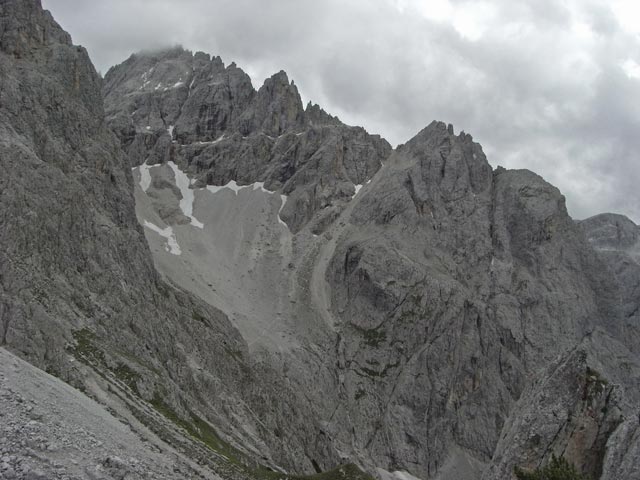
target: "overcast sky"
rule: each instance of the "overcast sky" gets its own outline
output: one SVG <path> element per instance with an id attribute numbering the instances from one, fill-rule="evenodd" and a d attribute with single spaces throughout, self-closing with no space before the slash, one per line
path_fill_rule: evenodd
<path id="1" fill-rule="evenodd" d="M 266 77 L 284 68 L 297 85 L 305 102 L 311 100 L 349 124 L 360 125 L 387 138 L 393 145 L 405 142 L 435 118 L 471 134 L 482 144 L 492 165 L 534 170 L 563 191 L 573 218 L 582 218 L 605 211 L 624 213 L 640 223 L 640 0 L 164 0 L 42 0 L 77 43 L 87 47 L 98 70 L 104 72 L 138 50 L 181 44 L 186 48 L 220 55 L 227 64 L 234 61 L 249 74 L 258 88 Z"/>

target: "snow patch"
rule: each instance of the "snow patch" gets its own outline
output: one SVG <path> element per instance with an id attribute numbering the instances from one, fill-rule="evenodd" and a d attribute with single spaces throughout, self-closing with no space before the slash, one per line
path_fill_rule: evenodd
<path id="1" fill-rule="evenodd" d="M 272 194 L 276 192 L 268 190 L 265 188 L 264 187 L 264 182 L 257 182 L 253 184 L 253 189 L 254 191 L 259 189 L 265 193 Z"/>
<path id="2" fill-rule="evenodd" d="M 177 88 L 185 84 L 183 83 L 185 82 L 179 81 L 177 82 L 173 85 L 173 88 Z"/>
<path id="3" fill-rule="evenodd" d="M 152 223 L 146 220 L 144 222 L 144 226 L 155 232 L 161 236 L 167 239 L 167 243 L 165 246 L 165 250 L 174 255 L 181 255 L 181 250 L 176 238 L 175 234 L 171 226 L 168 226 L 164 229 L 163 229 Z"/>
<path id="4" fill-rule="evenodd" d="M 226 185 L 220 186 L 215 186 L 209 185 L 205 188 L 213 193 L 216 193 L 221 190 L 226 188 L 232 190 L 237 195 L 240 190 L 244 188 L 249 188 L 256 184 L 250 185 L 238 185 L 235 180 L 230 180 Z M 255 186 L 253 189 L 256 190 Z"/>
<path id="5" fill-rule="evenodd" d="M 196 142 L 197 144 L 202 145 L 210 145 L 215 144 L 221 141 L 222 141 L 225 137 L 224 133 L 222 136 L 215 140 L 211 141 L 200 141 Z"/>
<path id="6" fill-rule="evenodd" d="M 189 177 L 183 172 L 179 168 L 172 160 L 167 163 L 174 173 L 176 185 L 180 190 L 182 197 L 180 201 L 180 207 L 184 215 L 191 219 L 191 225 L 202 229 L 205 225 L 197 220 L 193 215 L 194 191 L 189 187 L 190 183 Z"/>
<path id="7" fill-rule="evenodd" d="M 287 196 L 282 194 L 280 195 L 282 203 L 279 210 L 277 216 L 279 223 L 283 225 L 288 228 L 288 225 L 281 219 L 280 215 L 284 207 L 287 200 Z"/>
<path id="8" fill-rule="evenodd" d="M 175 126 L 171 125 L 167 128 L 167 131 L 171 138 L 173 138 L 173 135 L 174 127 Z"/>
<path id="9" fill-rule="evenodd" d="M 149 77 L 154 71 L 155 67 L 152 67 L 152 68 L 145 72 L 141 75 L 141 78 L 143 82 L 139 89 L 140 90 L 144 89 L 150 82 Z"/>
<path id="10" fill-rule="evenodd" d="M 362 184 L 357 184 L 359 185 L 354 185 L 355 191 L 354 195 L 351 197 L 353 198 L 355 197 L 363 186 Z"/>
<path id="11" fill-rule="evenodd" d="M 150 75 L 154 72 L 155 68 L 156 67 L 151 67 L 148 71 L 144 72 L 141 76 L 142 79 L 147 80 L 149 75 Z"/>
<path id="12" fill-rule="evenodd" d="M 256 182 L 252 184 L 244 185 L 238 185 L 236 181 L 232 180 L 226 184 L 221 186 L 211 185 L 207 185 L 206 189 L 212 193 L 216 193 L 224 189 L 229 189 L 233 191 L 237 195 L 240 190 L 251 187 L 252 191 L 261 190 L 263 193 L 272 194 L 276 193 L 265 188 L 264 187 L 264 182 Z"/>

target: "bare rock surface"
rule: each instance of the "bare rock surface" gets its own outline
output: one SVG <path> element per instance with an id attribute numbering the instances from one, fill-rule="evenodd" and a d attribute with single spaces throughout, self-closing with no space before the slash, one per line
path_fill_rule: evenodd
<path id="1" fill-rule="evenodd" d="M 371 178 L 391 151 L 391 146 L 377 135 L 371 135 L 359 127 L 349 127 L 310 103 L 304 109 L 297 89 L 283 71 L 274 74 L 256 91 L 247 75 L 233 63 L 225 67 L 221 59 L 199 52 L 194 54 L 178 47 L 167 51 L 136 54 L 107 73 L 104 87 L 107 119 L 120 138 L 133 167 L 143 163 L 150 165 L 172 159 L 200 185 L 222 186 L 232 180 L 242 185 L 263 182 L 266 188 L 289 196 L 290 200 L 282 212 L 282 218 L 295 233 L 308 224 L 317 233 L 322 230 L 327 213 L 333 218 L 354 194 L 356 185 L 362 185 Z"/>
<path id="2" fill-rule="evenodd" d="M 297 88 L 281 71 L 256 90 L 239 66 L 178 48 L 134 55 L 100 79 L 82 47 L 77 47 L 36 0 L 0 0 L 0 243 L 0 345 L 80 389 L 110 409 L 113 419 L 86 398 L 8 356 L 3 376 L 12 380 L 1 398 L 12 412 L 7 445 L 23 447 L 21 463 L 45 475 L 57 455 L 26 444 L 28 439 L 55 433 L 54 424 L 28 425 L 17 395 L 33 397 L 37 405 L 67 401 L 88 417 L 75 447 L 86 457 L 83 473 L 68 463 L 69 475 L 111 475 L 119 478 L 167 471 L 142 445 L 136 464 L 118 452 L 133 434 L 113 421 L 116 416 L 152 445 L 171 449 L 184 467 L 178 478 L 196 473 L 234 479 L 331 472 L 328 477 L 351 478 L 340 465 L 355 463 L 381 478 L 457 480 L 513 478 L 513 468 L 543 466 L 552 453 L 563 454 L 585 474 L 604 479 L 637 477 L 639 380 L 638 227 L 623 217 L 607 214 L 575 223 L 568 215 L 561 192 L 527 170 L 493 169 L 473 137 L 435 121 L 394 151 L 382 138 L 346 125 L 313 104 L 303 108 Z M 104 420 L 108 457 L 84 445 L 100 433 L 90 429 L 91 411 Z M 65 436 L 71 411 L 63 408 L 55 415 Z M 17 462 L 1 459 L 0 468 L 19 475 Z"/>
<path id="3" fill-rule="evenodd" d="M 247 344 L 221 311 L 163 281 L 156 271 L 142 228 L 136 219 L 131 171 L 119 141 L 105 123 L 101 91 L 102 83 L 83 48 L 71 45 L 69 38 L 35 0 L 1 1 L 3 38 L 0 62 L 1 103 L 0 116 L 0 237 L 0 344 L 60 378 L 96 396 L 100 390 L 87 380 L 87 367 L 112 384 L 120 383 L 133 409 L 138 400 L 175 422 L 197 428 L 213 423 L 211 449 L 236 448 L 239 456 L 251 453 L 254 462 L 275 465 L 263 438 L 276 445 L 278 432 L 272 425 L 258 420 L 273 406 L 262 397 L 278 400 L 281 416 L 290 422 L 310 425 L 301 408 L 291 414 L 288 387 L 274 380 L 272 370 L 259 364 L 251 369 Z M 299 439 L 281 445 L 279 463 L 289 462 L 301 470 L 313 467 L 302 451 L 317 431 L 313 423 L 309 430 L 296 427 L 290 433 Z M 44 42 L 26 41 L 22 31 L 48 31 Z M 248 475 L 227 464 L 230 478 Z"/>
<path id="4" fill-rule="evenodd" d="M 0 348 L 0 451 L 0 478 L 7 479 L 128 479 L 219 478 L 195 464 L 155 437 L 145 437 L 117 419 L 101 405 L 62 381 L 34 367 L 4 349 Z"/>

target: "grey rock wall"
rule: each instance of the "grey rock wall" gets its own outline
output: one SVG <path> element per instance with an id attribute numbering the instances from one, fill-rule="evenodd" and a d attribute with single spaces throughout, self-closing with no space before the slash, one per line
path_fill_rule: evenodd
<path id="1" fill-rule="evenodd" d="M 159 414 L 179 426 L 166 434 L 192 458 L 226 478 L 256 478 L 256 463 L 306 474 L 354 461 L 373 473 L 404 471 L 422 479 L 510 478 L 515 466 L 534 467 L 548 461 L 552 453 L 563 454 L 586 474 L 603 478 L 635 478 L 638 463 L 639 337 L 638 332 L 638 227 L 626 218 L 608 214 L 576 223 L 568 216 L 562 194 L 532 171 L 493 169 L 473 137 L 435 121 L 395 151 L 380 137 L 346 125 L 311 103 L 304 109 L 295 85 L 280 71 L 256 91 L 243 70 L 216 57 L 175 49 L 134 55 L 100 79 L 83 48 L 75 45 L 36 0 L 1 0 L 0 5 L 0 287 L 0 344 L 102 401 L 121 403 L 151 426 Z M 158 246 L 136 219 L 136 209 L 172 228 L 185 253 L 179 257 Z M 200 229 L 189 222 L 175 169 L 187 175 L 196 218 L 216 220 Z M 203 188 L 227 185 L 253 185 L 243 193 Z M 141 192 L 142 170 L 153 165 L 149 187 Z M 262 328 L 264 341 L 247 341 Z"/>
<path id="2" fill-rule="evenodd" d="M 282 70 L 272 76 L 256 91 L 245 73 L 234 64 L 225 67 L 220 58 L 200 52 L 193 54 L 178 47 L 161 53 L 137 54 L 107 72 L 104 89 L 108 121 L 120 138 L 133 166 L 143 163 L 154 164 L 171 159 L 192 175 L 200 185 L 224 185 L 232 179 L 240 184 L 264 182 L 267 189 L 280 191 L 291 197 L 281 216 L 295 233 L 308 224 L 316 232 L 321 231 L 329 214 L 333 219 L 355 192 L 355 185 L 360 185 L 371 179 L 391 150 L 390 145 L 378 136 L 369 134 L 360 127 L 349 127 L 311 103 L 304 109 L 297 89 Z"/>

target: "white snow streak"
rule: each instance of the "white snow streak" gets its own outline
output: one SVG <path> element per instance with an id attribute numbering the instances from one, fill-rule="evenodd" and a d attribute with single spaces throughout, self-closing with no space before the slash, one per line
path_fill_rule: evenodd
<path id="1" fill-rule="evenodd" d="M 165 246 L 166 251 L 174 255 L 181 255 L 181 250 L 175 235 L 171 226 L 168 226 L 164 229 L 162 229 L 156 225 L 146 220 L 144 222 L 144 226 L 157 233 L 161 236 L 167 239 L 167 243 Z"/>
<path id="2" fill-rule="evenodd" d="M 264 182 L 256 182 L 252 184 L 244 185 L 238 185 L 233 179 L 226 184 L 221 186 L 211 185 L 207 185 L 206 189 L 212 193 L 216 193 L 224 189 L 229 189 L 233 191 L 237 195 L 240 190 L 247 188 L 251 188 L 253 191 L 260 190 L 264 193 L 273 194 L 276 192 L 268 190 L 264 187 Z"/>
<path id="3" fill-rule="evenodd" d="M 175 126 L 171 125 L 167 128 L 167 131 L 169 134 L 172 139 L 173 137 L 173 135 L 174 127 Z"/>
<path id="4" fill-rule="evenodd" d="M 265 193 L 272 194 L 276 192 L 272 191 L 271 191 L 264 188 L 264 182 L 257 182 L 253 184 L 253 189 L 254 191 L 259 189 Z"/>
<path id="5" fill-rule="evenodd" d="M 190 181 L 187 175 L 181 171 L 173 161 L 166 162 L 174 172 L 176 185 L 180 190 L 182 197 L 180 201 L 180 207 L 184 215 L 190 218 L 192 226 L 203 229 L 204 224 L 197 220 L 193 215 L 194 191 L 189 188 Z"/>
<path id="6" fill-rule="evenodd" d="M 191 81 L 188 87 L 188 97 L 190 97 L 193 86 L 196 80 L 196 77 L 195 70 L 191 70 L 193 71 L 191 72 L 193 76 Z"/>
<path id="7" fill-rule="evenodd" d="M 256 184 L 248 185 L 238 185 L 235 180 L 230 180 L 227 184 L 222 186 L 217 186 L 209 185 L 205 188 L 213 193 L 216 193 L 221 190 L 226 188 L 232 190 L 237 195 L 240 190 L 244 188 L 248 188 L 253 186 Z M 253 189 L 256 190 L 255 186 Z"/>
<path id="8" fill-rule="evenodd" d="M 282 194 L 280 195 L 282 203 L 278 212 L 277 216 L 279 223 L 283 225 L 288 228 L 287 224 L 281 219 L 280 215 L 284 207 L 287 200 L 287 196 Z"/>
<path id="9" fill-rule="evenodd" d="M 155 67 L 152 67 L 152 68 L 145 72 L 141 75 L 141 78 L 143 82 L 141 86 L 138 88 L 141 90 L 145 88 L 150 82 L 149 77 L 154 71 Z"/>
<path id="10" fill-rule="evenodd" d="M 225 137 L 224 133 L 222 136 L 217 139 L 212 141 L 208 141 L 204 142 L 205 141 L 200 141 L 196 142 L 197 144 L 202 145 L 208 145 L 215 144 L 221 141 L 225 138 Z"/>
<path id="11" fill-rule="evenodd" d="M 357 184 L 359 185 L 354 185 L 355 191 L 354 195 L 351 197 L 353 198 L 355 197 L 363 186 L 362 184 Z"/>

